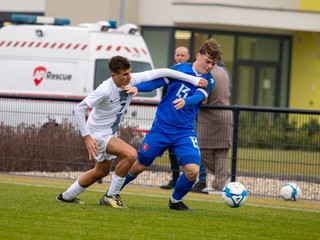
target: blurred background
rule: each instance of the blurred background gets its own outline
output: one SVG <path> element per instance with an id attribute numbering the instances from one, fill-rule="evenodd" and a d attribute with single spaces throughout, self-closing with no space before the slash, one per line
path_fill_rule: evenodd
<path id="1" fill-rule="evenodd" d="M 207 0 L 93 0 L 0 0 L 0 24 L 6 24 L 10 19 L 12 13 L 22 13 L 66 18 L 70 19 L 72 25 L 89 22 L 93 23 L 102 20 L 116 20 L 119 25 L 126 23 L 133 23 L 137 25 L 149 48 L 156 68 L 169 66 L 173 64 L 173 52 L 176 47 L 182 45 L 188 47 L 193 58 L 202 42 L 211 37 L 216 38 L 223 47 L 223 59 L 233 78 L 232 99 L 232 104 L 255 106 L 282 107 L 310 109 L 320 109 L 320 1 L 302 0 Z"/>

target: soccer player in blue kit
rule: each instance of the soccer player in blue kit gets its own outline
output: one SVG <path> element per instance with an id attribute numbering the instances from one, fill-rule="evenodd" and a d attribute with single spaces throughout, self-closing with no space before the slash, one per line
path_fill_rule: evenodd
<path id="1" fill-rule="evenodd" d="M 170 68 L 195 76 L 199 76 L 208 80 L 208 88 L 200 88 L 196 87 L 191 84 L 177 80 L 171 79 L 168 88 L 167 93 L 158 106 L 155 119 L 151 129 L 144 139 L 140 147 L 137 159 L 127 175 L 122 188 L 134 179 L 151 165 L 157 156 L 161 156 L 170 147 L 173 149 L 178 159 L 179 163 L 183 168 L 183 172 L 178 179 L 172 195 L 169 201 L 169 208 L 176 210 L 193 210 L 182 202 L 182 198 L 190 191 L 197 178 L 201 157 L 194 125 L 195 119 L 202 101 L 206 98 L 215 85 L 215 80 L 210 72 L 213 67 L 221 58 L 221 54 L 220 45 L 215 39 L 211 38 L 204 43 L 197 54 L 196 59 L 193 63 L 179 63 Z M 150 91 L 166 84 L 163 80 L 155 80 L 136 85 L 137 91 Z"/>

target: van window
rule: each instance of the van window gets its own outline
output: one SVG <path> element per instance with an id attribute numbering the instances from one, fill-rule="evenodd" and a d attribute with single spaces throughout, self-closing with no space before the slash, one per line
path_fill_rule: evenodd
<path id="1" fill-rule="evenodd" d="M 111 75 L 111 73 L 108 67 L 108 60 L 106 59 L 97 59 L 96 62 L 95 66 L 94 89 L 96 89 L 104 80 L 108 79 Z M 132 73 L 136 72 L 140 72 L 148 70 L 151 70 L 151 65 L 148 63 L 143 62 L 131 61 L 131 65 Z M 157 93 L 156 94 L 156 90 L 155 90 L 151 92 L 139 92 L 137 96 L 144 97 L 155 97 Z"/>

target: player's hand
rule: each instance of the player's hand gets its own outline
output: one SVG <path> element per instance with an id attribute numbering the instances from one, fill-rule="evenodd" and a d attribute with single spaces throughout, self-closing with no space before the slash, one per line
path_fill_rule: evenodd
<path id="1" fill-rule="evenodd" d="M 122 86 L 122 87 L 126 92 L 128 94 L 132 94 L 134 98 L 138 93 L 138 89 L 134 86 L 126 85 L 128 86 Z"/>
<path id="2" fill-rule="evenodd" d="M 182 109 L 185 105 L 185 100 L 181 98 L 179 98 L 175 100 L 172 102 L 174 104 L 174 108 L 177 110 L 178 110 Z"/>
<path id="3" fill-rule="evenodd" d="M 201 78 L 198 84 L 198 87 L 201 87 L 206 88 L 208 85 L 208 81 L 206 80 L 207 79 Z"/>
<path id="4" fill-rule="evenodd" d="M 87 135 L 83 137 L 85 142 L 86 146 L 89 156 L 89 160 L 93 160 L 97 155 L 97 151 L 98 145 L 96 142 L 90 135 Z"/>

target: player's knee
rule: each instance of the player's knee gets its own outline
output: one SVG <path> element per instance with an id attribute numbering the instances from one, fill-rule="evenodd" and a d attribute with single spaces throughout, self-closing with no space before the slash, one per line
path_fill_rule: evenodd
<path id="1" fill-rule="evenodd" d="M 190 181 L 194 181 L 196 180 L 199 173 L 199 166 L 196 164 L 188 164 L 186 165 L 185 165 L 184 169 L 184 173 L 186 176 Z"/>
<path id="2" fill-rule="evenodd" d="M 136 150 L 133 148 L 131 149 L 127 152 L 126 157 L 127 158 L 129 163 L 132 164 L 134 163 L 137 158 L 138 155 Z"/>

